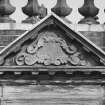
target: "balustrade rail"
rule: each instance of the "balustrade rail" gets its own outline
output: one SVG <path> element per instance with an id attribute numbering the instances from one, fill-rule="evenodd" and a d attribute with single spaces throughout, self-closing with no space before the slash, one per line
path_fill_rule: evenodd
<path id="1" fill-rule="evenodd" d="M 0 0 L 0 23 L 12 23 L 19 22 L 19 20 L 24 23 L 29 23 L 34 24 L 41 19 L 45 17 L 48 13 L 48 11 L 52 11 L 58 15 L 59 16 L 63 18 L 67 16 L 68 20 L 71 20 L 69 21 L 74 22 L 75 19 L 77 21 L 74 23 L 85 24 L 99 24 L 100 22 L 100 20 L 102 20 L 104 21 L 105 14 L 103 12 L 105 11 L 102 7 L 96 6 L 96 1 L 92 0 L 84 0 L 83 6 L 76 7 L 76 8 L 72 6 L 72 0 L 71 0 L 68 2 L 65 0 L 57 0 L 57 4 L 53 7 L 54 6 L 50 7 L 45 5 L 47 3 L 43 4 L 38 3 L 41 1 L 37 0 L 27 0 L 27 4 L 21 7 L 16 4 L 12 3 L 14 1 L 6 0 Z M 83 19 L 79 19 L 83 17 L 81 16 L 85 17 Z M 75 15 L 75 16 L 72 15 L 76 14 Z M 23 18 L 27 17 L 26 18 L 26 19 Z M 76 2 L 74 5 L 75 6 Z M 104 23 L 103 21 L 102 24 Z M 49 2 L 51 2 L 50 0 Z M 71 5 L 70 3 L 71 1 Z M 77 9 L 78 7 L 78 11 Z M 81 3 L 81 0 L 80 1 Z M 78 5 L 78 2 L 77 3 Z M 52 9 L 49 9 L 50 8 Z M 76 16 L 78 17 L 75 17 Z"/>

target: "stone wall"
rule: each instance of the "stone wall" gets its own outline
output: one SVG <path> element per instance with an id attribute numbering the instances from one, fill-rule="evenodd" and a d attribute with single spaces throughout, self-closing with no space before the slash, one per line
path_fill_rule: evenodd
<path id="1" fill-rule="evenodd" d="M 34 26 L 34 24 L 27 24 L 21 23 L 23 24 L 11 23 L 13 24 L 9 23 L 3 23 L 1 24 L 0 25 L 0 50 L 7 46 L 9 44 L 13 41 L 18 37 L 23 34 L 24 34 L 24 32 L 31 30 Z M 69 24 L 71 29 L 76 30 L 74 31 L 78 31 L 80 32 L 94 43 L 104 50 L 105 50 L 105 25 L 95 25 L 79 24 Z"/>
<path id="2" fill-rule="evenodd" d="M 78 86 L 67 86 L 61 85 L 57 86 L 53 85 L 27 85 L 23 86 L 25 85 L 21 86 L 4 86 L 0 87 L 0 97 L 1 97 L 0 101 L 1 105 L 103 105 L 104 99 L 104 87 L 98 86 L 91 86 L 93 85 L 88 86 L 84 85 Z"/>

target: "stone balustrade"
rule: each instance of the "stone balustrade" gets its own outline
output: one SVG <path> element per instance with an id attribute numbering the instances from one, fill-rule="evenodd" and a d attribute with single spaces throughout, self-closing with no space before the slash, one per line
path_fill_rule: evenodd
<path id="1" fill-rule="evenodd" d="M 37 71 L 32 71 L 36 69 L 32 68 L 29 72 L 25 72 L 23 71 L 30 68 L 26 68 L 22 69 L 19 72 L 19 68 L 16 68 L 18 72 L 12 70 L 14 69 L 8 68 L 12 72 L 7 72 L 7 67 L 5 67 L 0 69 L 0 79 L 1 77 L 0 83 L 2 84 L 0 87 L 0 104 L 3 105 L 36 105 L 51 105 L 49 104 L 58 105 L 70 105 L 68 104 L 75 105 L 104 105 L 105 103 L 105 86 L 101 86 L 101 83 L 105 85 L 105 81 L 104 80 L 105 74 L 104 67 L 100 68 L 96 67 L 94 69 L 90 67 L 87 71 L 87 67 L 82 69 L 76 69 L 76 71 L 81 71 L 79 72 L 74 72 L 73 74 L 73 70 L 74 69 L 70 68 L 71 72 L 63 72 L 64 74 L 57 75 L 57 72 L 51 71 L 50 70 L 47 74 L 46 71 L 42 69 L 45 73 L 41 73 Z M 13 4 L 12 4 L 10 0 L 0 0 L 0 50 L 2 49 L 26 31 L 28 31 L 32 29 L 37 22 L 44 18 L 48 13 L 48 11 L 45 5 L 41 5 L 39 4 L 39 0 L 27 0 L 27 4 L 26 4 L 21 7 L 17 8 L 17 6 Z M 83 17 L 83 19 L 78 20 L 77 24 L 72 23 L 72 19 L 70 19 L 69 16 L 72 16 L 73 10 L 74 8 L 71 7 L 71 5 L 68 5 L 67 0 L 57 0 L 57 1 L 56 5 L 51 7 L 51 11 L 55 12 L 55 14 L 56 14 L 62 18 L 66 18 L 68 16 L 67 20 L 71 21 L 68 23 L 71 28 L 72 29 L 80 32 L 85 36 L 88 38 L 105 51 L 105 28 L 104 21 L 101 25 L 97 17 L 100 11 L 99 7 L 95 6 L 94 0 L 84 0 L 83 6 L 76 8 L 80 8 L 77 10 Z M 27 17 L 24 19 L 18 19 L 22 21 L 21 22 L 21 23 L 13 17 L 13 14 L 17 14 L 18 18 L 20 18 L 21 13 L 26 15 Z M 49 80 L 50 77 L 53 78 L 53 82 Z M 78 79 L 76 75 L 77 73 L 81 74 L 78 74 L 79 78 Z M 84 84 L 85 82 L 85 85 L 78 86 L 81 84 Z M 97 69 L 101 72 L 96 72 L 94 71 L 97 71 Z M 92 72 L 88 72 L 92 70 L 91 69 L 95 72 Z M 105 14 L 104 13 L 103 18 L 105 18 Z M 50 84 L 57 84 L 55 85 L 48 85 Z M 46 2 L 51 0 L 45 0 Z M 83 76 L 84 80 L 81 80 Z M 73 80 L 70 78 L 74 77 Z M 65 79 L 66 75 L 68 77 Z M 68 0 L 69 2 L 72 0 Z M 78 1 L 80 0 L 76 0 L 74 1 Z M 18 11 L 17 9 L 19 9 L 19 13 Z M 74 86 L 72 85 L 77 84 Z M 60 71 L 62 71 L 61 68 Z M 88 76 L 88 81 L 87 79 Z M 67 79 L 68 81 L 65 80 Z"/>
<path id="2" fill-rule="evenodd" d="M 14 21 L 15 19 L 17 24 L 18 20 L 17 21 L 14 17 L 14 13 L 17 16 L 21 15 L 21 14 L 25 16 L 27 16 L 27 18 L 23 20 L 20 19 L 18 19 L 22 21 L 21 22 L 29 23 L 33 24 L 37 22 L 41 17 L 41 19 L 47 15 L 47 10 L 48 8 L 44 6 L 46 5 L 41 4 L 39 5 L 40 0 L 24 0 L 27 1 L 27 5 L 25 2 L 24 6 L 18 8 L 18 6 L 16 4 L 12 3 L 12 0 L 0 0 L 0 24 L 1 22 L 4 23 L 10 23 L 16 22 Z M 78 12 L 78 16 L 85 16 L 84 17 L 83 19 L 79 19 L 79 21 L 77 16 L 77 18 L 78 22 L 74 22 L 76 23 L 87 24 L 99 24 L 99 21 L 96 20 L 99 18 L 100 21 L 100 17 L 98 17 L 96 17 L 100 15 L 100 12 L 101 12 L 103 11 L 103 19 L 105 16 L 104 11 L 105 11 L 104 9 L 102 10 L 101 6 L 99 9 L 98 5 L 97 7 L 96 4 L 94 0 L 84 0 L 83 6 L 79 7 L 78 8 L 77 6 L 78 10 L 74 10 L 76 8 L 71 7 L 70 2 L 69 0 L 69 3 L 65 0 L 62 2 L 62 0 L 57 0 L 57 4 L 54 9 L 53 5 L 51 8 L 53 9 L 50 9 L 58 15 L 61 16 L 61 17 L 65 15 L 66 17 L 68 14 L 68 19 L 72 22 L 71 18 L 70 20 L 70 15 L 72 16 L 74 13 L 76 11 Z M 12 18 L 12 19 L 10 18 L 11 16 Z M 104 22 L 102 23 L 101 21 L 102 25 Z M 101 11 L 100 10 L 100 9 L 101 7 Z M 64 9 L 61 9 L 62 8 Z M 3 11 L 4 10 L 6 11 Z M 58 14 L 57 13 L 58 11 Z M 39 19 L 38 18 L 39 16 Z"/>
<path id="3" fill-rule="evenodd" d="M 40 0 L 24 0 L 27 1 L 27 2 L 21 6 L 18 7 L 18 5 L 13 3 L 12 4 L 12 0 L 0 0 L 0 49 L 4 48 L 6 46 L 15 39 L 19 36 L 26 31 L 31 30 L 31 29 L 35 24 L 46 16 L 49 12 L 49 8 L 42 4 L 40 4 Z M 74 10 L 73 6 L 72 8 L 72 2 L 70 6 L 70 0 L 68 4 L 67 0 L 54 0 L 58 2 L 55 5 L 55 6 L 50 7 L 50 13 L 51 11 L 53 12 L 62 18 L 69 19 L 66 21 L 71 21 L 68 23 L 72 29 L 80 32 L 92 41 L 97 45 L 104 50 L 105 50 L 105 29 L 104 20 L 102 24 L 100 21 L 99 13 L 100 15 L 100 9 L 98 6 L 97 7 L 95 1 L 97 0 L 83 0 L 83 2 L 82 6 L 76 8 L 78 9 Z M 74 24 L 73 20 L 69 17 L 72 17 L 74 13 L 75 12 L 79 12 L 77 13 L 81 15 L 79 16 L 83 16 L 83 20 L 82 18 L 80 19 Z M 103 18 L 105 18 L 105 14 L 104 12 L 105 10 L 101 8 L 101 9 L 103 12 Z M 22 17 L 19 15 L 24 15 L 23 18 L 25 15 L 25 18 L 19 19 Z M 14 15 L 16 15 L 17 16 L 15 20 Z M 21 20 L 19 23 L 18 19 Z M 99 18 L 99 21 L 98 19 Z"/>

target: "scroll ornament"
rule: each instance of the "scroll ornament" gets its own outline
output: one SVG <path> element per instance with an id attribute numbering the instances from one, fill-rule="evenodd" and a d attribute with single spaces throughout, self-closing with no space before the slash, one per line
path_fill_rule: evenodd
<path id="1" fill-rule="evenodd" d="M 72 45 L 67 45 L 67 44 L 64 39 L 61 38 L 56 35 L 56 33 L 52 32 L 44 32 L 39 35 L 40 37 L 38 41 L 36 43 L 36 41 L 32 43 L 32 44 L 27 47 L 26 51 L 19 53 L 16 57 L 16 64 L 19 65 L 32 65 L 36 64 L 51 65 L 57 65 L 55 66 L 68 64 L 73 65 L 83 66 L 87 65 L 87 61 L 82 58 L 81 60 L 81 53 L 77 51 L 77 49 L 74 45 L 70 44 Z"/>

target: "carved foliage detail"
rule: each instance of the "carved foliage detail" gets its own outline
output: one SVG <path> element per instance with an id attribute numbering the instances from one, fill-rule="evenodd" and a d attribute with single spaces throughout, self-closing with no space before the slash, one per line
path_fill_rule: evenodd
<path id="1" fill-rule="evenodd" d="M 83 58 L 80 52 L 78 52 L 76 47 L 75 46 L 71 44 L 72 45 L 67 45 L 67 44 L 64 39 L 61 38 L 56 35 L 56 33 L 52 32 L 44 32 L 39 35 L 40 37 L 38 41 L 36 43 L 36 41 L 32 43 L 32 44 L 28 46 L 25 52 L 22 52 L 17 55 L 16 60 L 17 65 L 32 65 L 37 64 L 52 65 L 50 64 L 55 65 L 61 65 L 68 64 L 68 63 L 72 65 L 79 65 L 83 66 L 87 65 L 87 63 Z"/>

